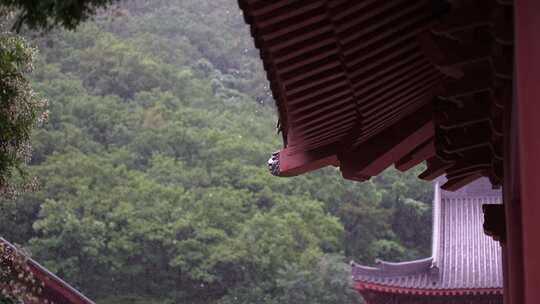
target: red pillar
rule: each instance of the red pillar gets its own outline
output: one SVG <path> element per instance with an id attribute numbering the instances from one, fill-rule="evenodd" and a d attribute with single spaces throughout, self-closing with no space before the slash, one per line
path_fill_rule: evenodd
<path id="1" fill-rule="evenodd" d="M 540 0 L 515 0 L 515 64 L 516 72 L 515 83 L 517 103 L 517 121 L 519 136 L 519 164 L 521 191 L 521 207 L 523 251 L 523 289 L 524 299 L 523 303 L 532 304 L 540 303 Z M 511 304 L 520 304 L 515 301 Z M 512 268 L 512 263 L 508 266 Z"/>
<path id="2" fill-rule="evenodd" d="M 506 236 L 502 243 L 504 283 L 504 303 L 524 303 L 524 274 L 523 263 L 524 259 L 523 250 L 523 244 L 522 221 L 520 171 L 519 152 L 519 140 L 517 106 L 516 98 L 514 93 L 514 98 L 505 105 L 505 118 L 504 122 L 505 126 L 504 161 L 504 181 L 503 194 L 506 222 Z"/>

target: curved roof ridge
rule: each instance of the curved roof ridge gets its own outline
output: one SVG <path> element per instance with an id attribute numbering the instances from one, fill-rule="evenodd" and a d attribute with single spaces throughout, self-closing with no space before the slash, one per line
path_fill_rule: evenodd
<path id="1" fill-rule="evenodd" d="M 427 258 L 419 259 L 410 261 L 400 262 L 390 262 L 377 259 L 375 267 L 360 265 L 353 262 L 353 274 L 362 276 L 363 275 L 371 275 L 380 277 L 397 276 L 407 276 L 419 274 L 429 271 L 432 267 L 432 256 Z"/>
<path id="2" fill-rule="evenodd" d="M 440 245 L 442 242 L 441 237 L 444 237 L 441 234 L 442 217 L 441 202 L 441 196 L 440 181 L 436 180 L 434 183 L 434 194 L 432 216 L 433 225 L 432 236 L 432 247 L 431 251 L 433 259 L 432 263 L 434 267 L 440 267 L 440 255 L 439 257 L 440 249 Z"/>

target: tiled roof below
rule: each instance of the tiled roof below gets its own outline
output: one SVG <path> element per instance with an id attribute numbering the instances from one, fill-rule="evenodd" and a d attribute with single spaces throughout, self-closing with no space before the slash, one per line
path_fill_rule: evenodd
<path id="1" fill-rule="evenodd" d="M 482 204 L 501 204 L 500 191 L 492 190 L 487 179 L 483 177 L 455 194 L 439 189 L 439 180 L 435 184 L 433 250 L 433 256 L 425 259 L 400 263 L 378 262 L 375 268 L 353 264 L 353 276 L 359 289 L 375 290 L 398 293 L 441 294 L 451 291 L 460 294 L 501 294 L 503 282 L 500 245 L 485 234 L 482 227 L 483 219 Z"/>
<path id="2" fill-rule="evenodd" d="M 429 258 L 401 263 L 391 263 L 382 261 L 378 261 L 377 265 L 374 267 L 365 266 L 354 264 L 352 272 L 355 280 L 360 282 L 404 288 L 433 288 L 437 282 L 438 278 L 438 269 L 433 266 L 433 258 Z M 392 264 L 395 267 L 387 267 Z"/>
<path id="3" fill-rule="evenodd" d="M 443 288 L 502 288 L 503 281 L 502 276 L 501 253 L 500 245 L 484 233 L 482 227 L 483 219 L 482 204 L 497 204 L 501 201 L 500 197 L 476 197 L 474 198 L 462 198 L 442 199 L 442 210 L 443 224 L 440 247 L 441 256 L 440 261 L 441 266 L 440 279 L 437 285 Z"/>

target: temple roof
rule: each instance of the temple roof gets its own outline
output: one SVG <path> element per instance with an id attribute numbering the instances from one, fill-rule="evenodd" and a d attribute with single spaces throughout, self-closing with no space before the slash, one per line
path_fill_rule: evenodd
<path id="1" fill-rule="evenodd" d="M 378 174 L 393 164 L 401 171 L 427 160 L 427 169 L 420 177 L 429 181 L 445 173 L 449 181 L 442 187 L 453 191 L 482 176 L 488 176 L 495 185 L 502 182 L 502 105 L 512 97 L 512 32 L 512 1 L 487 1 L 406 0 L 385 1 L 375 0 L 238 0 L 261 56 L 279 113 L 279 128 L 283 135 L 283 148 L 269 160 L 270 172 L 280 176 L 293 176 L 330 165 L 339 166 L 344 178 L 362 181 Z"/>
<path id="2" fill-rule="evenodd" d="M 29 258 L 27 262 L 30 269 L 36 279 L 44 284 L 43 291 L 39 296 L 53 303 L 64 304 L 95 304 L 94 302 L 85 296 L 76 289 L 40 264 L 36 261 L 30 258 Z M 0 243 L 6 245 L 10 248 L 15 249 L 15 246 L 10 243 L 5 239 L 0 237 Z"/>
<path id="3" fill-rule="evenodd" d="M 440 183 L 444 181 L 437 178 L 435 185 L 433 233 L 432 242 L 432 256 L 424 259 L 398 263 L 378 261 L 376 267 L 371 267 L 354 264 L 352 270 L 357 289 L 365 289 L 398 293 L 429 294 L 469 294 L 484 293 L 501 294 L 503 283 L 501 252 L 500 244 L 484 234 L 482 227 L 483 219 L 482 204 L 501 204 L 501 190 L 493 190 L 489 181 L 484 177 L 455 192 L 450 192 L 440 189 Z"/>

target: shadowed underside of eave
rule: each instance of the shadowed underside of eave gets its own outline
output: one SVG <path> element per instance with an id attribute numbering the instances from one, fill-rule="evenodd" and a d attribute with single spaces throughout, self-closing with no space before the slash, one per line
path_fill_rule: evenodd
<path id="1" fill-rule="evenodd" d="M 511 99 L 512 75 L 512 5 L 505 1 L 485 0 L 452 5 L 442 0 L 394 1 L 361 0 L 289 1 L 238 0 L 261 55 L 279 112 L 280 126 L 284 139 L 284 147 L 269 164 L 273 173 L 283 176 L 297 175 L 328 165 L 339 166 L 344 177 L 355 180 L 366 180 L 394 163 L 399 170 L 406 170 L 425 160 L 429 168 L 419 177 L 430 180 L 446 172 L 449 179 L 444 188 L 454 190 L 481 176 L 488 176 L 494 184 L 500 184 L 502 177 L 502 124 L 504 104 Z"/>

